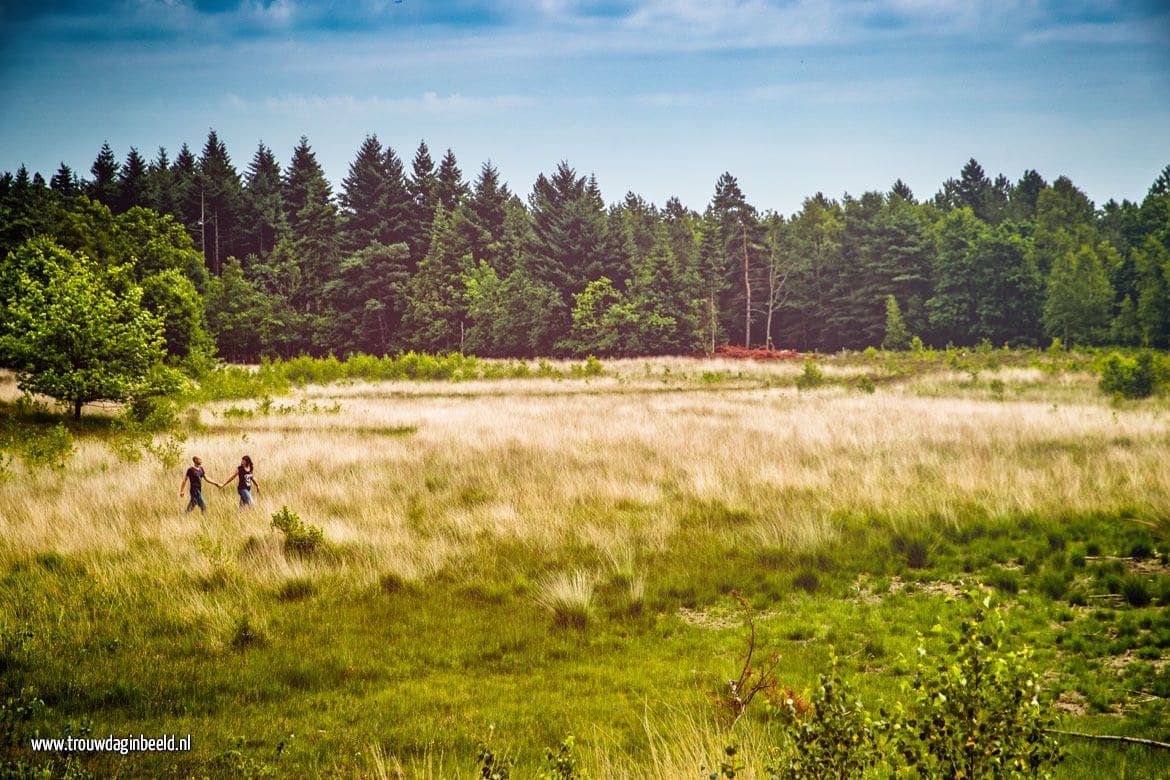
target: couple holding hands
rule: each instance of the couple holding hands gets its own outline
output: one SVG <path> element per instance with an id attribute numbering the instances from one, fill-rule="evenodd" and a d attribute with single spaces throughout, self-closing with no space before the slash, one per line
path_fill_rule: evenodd
<path id="1" fill-rule="evenodd" d="M 180 486 L 179 496 L 183 497 L 186 486 L 190 482 L 190 499 L 185 511 L 189 513 L 197 506 L 205 513 L 206 503 L 202 495 L 202 483 L 206 481 L 222 489 L 233 481 L 238 481 L 237 490 L 240 500 L 239 509 L 254 507 L 252 492 L 253 487 L 259 490 L 259 483 L 254 477 L 252 460 L 248 455 L 244 455 L 234 474 L 219 483 L 206 477 L 206 473 L 202 465 L 202 459 L 198 456 L 192 457 L 193 465 L 187 469 Z"/>

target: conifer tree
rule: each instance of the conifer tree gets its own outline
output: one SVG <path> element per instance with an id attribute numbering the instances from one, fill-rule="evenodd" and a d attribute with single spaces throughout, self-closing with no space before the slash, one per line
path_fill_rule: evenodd
<path id="1" fill-rule="evenodd" d="M 287 229 L 283 199 L 280 167 L 272 150 L 264 144 L 260 143 L 245 173 L 244 187 L 246 223 L 244 231 L 246 251 L 263 257 L 274 249 L 279 238 Z"/>
<path id="2" fill-rule="evenodd" d="M 902 351 L 909 349 L 911 342 L 911 334 L 904 321 L 896 298 L 892 295 L 887 295 L 885 302 L 885 334 L 881 345 L 883 350 Z"/>
<path id="3" fill-rule="evenodd" d="M 116 212 L 126 212 L 132 208 L 149 205 L 148 200 L 148 192 L 149 188 L 147 164 L 136 149 L 131 147 L 125 162 L 121 167 L 118 177 L 118 197 L 117 204 L 112 207 Z"/>
<path id="4" fill-rule="evenodd" d="M 383 147 L 374 134 L 365 138 L 343 182 L 339 200 L 342 206 L 343 246 L 349 251 L 355 251 L 379 241 L 385 231 L 386 215 L 382 212 L 386 202 L 388 187 Z"/>
<path id="5" fill-rule="evenodd" d="M 88 183 L 87 192 L 91 198 L 99 201 L 112 208 L 117 205 L 119 195 L 118 176 L 120 167 L 108 142 L 104 142 L 95 161 L 91 167 L 92 180 Z"/>
<path id="6" fill-rule="evenodd" d="M 232 162 L 225 145 L 214 130 L 210 130 L 198 162 L 193 189 L 197 189 L 200 200 L 201 225 L 200 234 L 203 252 L 212 273 L 218 273 L 227 257 L 242 254 L 246 248 L 244 232 L 241 225 L 243 213 L 243 192 L 241 178 Z"/>
<path id="7" fill-rule="evenodd" d="M 62 161 L 56 172 L 50 180 L 50 188 L 62 198 L 69 199 L 81 193 L 81 184 L 79 179 L 70 166 Z"/>

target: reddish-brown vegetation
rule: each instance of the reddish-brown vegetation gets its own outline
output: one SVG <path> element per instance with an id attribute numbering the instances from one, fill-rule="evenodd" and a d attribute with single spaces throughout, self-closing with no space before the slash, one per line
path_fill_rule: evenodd
<path id="1" fill-rule="evenodd" d="M 769 347 L 749 348 L 726 344 L 717 347 L 714 354 L 715 357 L 734 359 L 769 360 L 798 360 L 803 358 L 806 354 L 790 349 L 779 350 Z"/>

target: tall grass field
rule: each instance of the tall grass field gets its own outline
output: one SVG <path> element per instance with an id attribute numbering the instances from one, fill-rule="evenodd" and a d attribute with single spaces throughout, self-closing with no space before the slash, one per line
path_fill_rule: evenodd
<path id="1" fill-rule="evenodd" d="M 10 375 L 0 381 L 8 431 L 67 431 L 72 450 L 37 458 L 12 445 L 0 461 L 0 748 L 7 776 L 486 778 L 485 756 L 510 777 L 689 778 L 717 776 L 728 745 L 736 745 L 737 777 L 760 778 L 776 742 L 774 712 L 760 696 L 730 725 L 720 701 L 752 641 L 788 695 L 810 700 L 832 659 L 874 714 L 905 698 L 916 657 L 944 652 L 931 629 L 961 621 L 968 591 L 983 586 L 1001 608 L 1011 649 L 1032 648 L 1041 702 L 1063 731 L 1165 741 L 1170 733 L 1170 404 L 1164 396 L 1133 402 L 1103 394 L 1086 364 L 1041 354 L 998 352 L 952 359 L 876 354 L 827 357 L 807 364 L 671 359 L 612 361 L 587 371 L 557 364 L 428 380 L 301 377 L 271 395 L 190 402 L 171 429 L 127 445 L 110 410 L 88 410 L 79 424 L 22 400 Z M 1151 746 L 1064 736 L 1057 778 L 1167 777 L 1170 752 Z M 244 453 L 256 463 L 257 507 L 239 512 L 234 488 L 205 487 L 208 511 L 184 514 L 178 487 L 192 456 L 200 456 L 214 481 L 230 476 Z M 190 751 L 33 752 L 31 737 L 191 736 Z M 557 750 L 569 737 L 577 774 L 549 774 Z"/>

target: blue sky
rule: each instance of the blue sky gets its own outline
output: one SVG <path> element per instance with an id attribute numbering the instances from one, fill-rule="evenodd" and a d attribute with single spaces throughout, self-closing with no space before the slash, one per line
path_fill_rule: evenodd
<path id="1" fill-rule="evenodd" d="M 1140 198 L 1170 157 L 1170 13 L 1158 2 L 1098 0 L 502 0 L 355 0 L 345 3 L 314 0 L 46 0 L 28 4 L 0 0 L 0 170 L 14 170 L 22 163 L 49 176 L 62 160 L 86 175 L 104 140 L 122 160 L 132 145 L 150 159 L 162 145 L 173 155 L 184 140 L 198 153 L 209 128 L 216 129 L 242 172 L 261 140 L 285 163 L 303 133 L 334 183 L 340 182 L 365 135 L 375 133 L 408 161 L 423 138 L 436 159 L 450 146 L 470 179 L 489 158 L 516 192 L 527 195 L 537 174 L 566 159 L 582 173 L 593 172 L 610 202 L 632 190 L 661 205 L 672 194 L 701 211 L 722 171 L 734 173 L 753 205 L 790 214 L 817 190 L 833 197 L 888 187 L 901 176 L 921 198 L 930 196 L 972 156 L 990 173 L 1016 178 L 1032 167 L 1050 180 L 1066 174 L 1094 200 Z"/>

